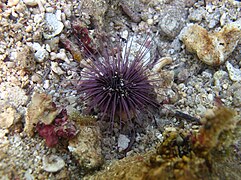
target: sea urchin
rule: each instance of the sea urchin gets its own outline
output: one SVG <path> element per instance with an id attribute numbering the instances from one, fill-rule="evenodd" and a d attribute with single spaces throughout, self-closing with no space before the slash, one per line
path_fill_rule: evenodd
<path id="1" fill-rule="evenodd" d="M 118 47 L 116 51 L 108 52 L 108 48 L 102 57 L 93 57 L 88 60 L 90 60 L 82 71 L 82 79 L 79 84 L 79 88 L 80 92 L 85 93 L 85 99 L 88 100 L 88 108 L 97 108 L 101 116 L 102 119 L 107 116 L 112 123 L 118 118 L 121 123 L 125 123 L 133 119 L 137 118 L 137 113 L 145 111 L 149 107 L 158 108 L 159 105 L 155 98 L 154 88 L 150 79 L 149 78 L 149 67 L 147 62 L 144 57 L 149 52 L 149 48 L 144 47 L 144 45 L 149 44 L 147 38 L 134 57 L 131 59 L 130 52 L 130 48 L 132 44 L 132 39 L 129 47 L 125 46 L 123 55 L 121 46 Z"/>

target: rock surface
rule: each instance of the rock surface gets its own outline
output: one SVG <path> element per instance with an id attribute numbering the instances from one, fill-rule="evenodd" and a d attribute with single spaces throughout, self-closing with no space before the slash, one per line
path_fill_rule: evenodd
<path id="1" fill-rule="evenodd" d="M 34 131 L 33 129 L 36 124 L 41 121 L 42 122 L 45 124 L 50 124 L 54 119 L 57 115 L 58 113 L 57 109 L 53 106 L 52 98 L 51 96 L 44 93 L 34 93 L 31 100 L 30 104 L 28 106 L 26 114 L 26 121 L 24 131 L 30 136 L 32 136 Z"/>
<path id="2" fill-rule="evenodd" d="M 94 123 L 92 118 L 88 118 L 84 119 L 80 119 L 78 122 L 82 125 L 79 126 L 79 132 L 75 138 L 69 141 L 68 149 L 75 157 L 79 163 L 79 164 L 85 171 L 96 169 L 102 165 L 103 164 L 103 160 L 101 148 L 101 135 L 99 127 Z"/>
<path id="3" fill-rule="evenodd" d="M 226 25 L 218 32 L 209 32 L 204 28 L 197 24 L 191 24 L 183 29 L 181 33 L 180 34 L 180 38 L 183 42 L 185 45 L 187 50 L 191 52 L 196 54 L 200 60 L 209 65 L 216 66 L 223 64 L 236 47 L 240 39 L 241 35 L 241 19 L 240 19 L 235 22 Z"/>

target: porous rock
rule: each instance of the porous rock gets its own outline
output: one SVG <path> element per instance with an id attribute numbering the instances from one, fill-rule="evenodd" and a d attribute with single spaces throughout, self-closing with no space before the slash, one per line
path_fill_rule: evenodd
<path id="1" fill-rule="evenodd" d="M 211 116 L 207 117 L 207 121 L 200 127 L 198 132 L 195 130 L 185 130 L 171 127 L 164 129 L 166 130 L 162 133 L 164 137 L 163 142 L 158 145 L 155 150 L 152 150 L 145 153 L 133 156 L 128 156 L 118 161 L 110 163 L 106 168 L 89 177 L 85 177 L 84 179 L 102 180 L 109 179 L 124 179 L 143 180 L 148 179 L 152 180 L 163 179 L 206 179 L 217 176 L 214 172 L 220 172 L 227 165 L 223 159 L 229 156 L 228 153 L 223 153 L 224 151 L 229 149 L 230 145 L 233 144 L 234 137 L 222 135 L 226 133 L 232 134 L 233 132 L 238 131 L 236 113 L 234 110 L 223 107 L 212 111 Z M 215 159 L 215 161 L 211 161 L 212 168 L 210 168 L 210 163 L 207 163 L 206 158 Z M 184 155 L 181 153 L 183 152 L 187 153 Z M 213 166 L 216 169 L 213 172 Z M 225 176 L 230 176 L 230 173 Z M 188 139 L 185 142 L 184 139 Z"/>
<path id="2" fill-rule="evenodd" d="M 17 58 L 17 64 L 18 68 L 24 70 L 29 71 L 33 71 L 35 69 L 36 63 L 34 59 L 34 55 L 31 49 L 27 46 L 24 46 L 17 51 L 17 55 L 16 60 Z"/>
<path id="3" fill-rule="evenodd" d="M 241 19 L 240 19 L 235 22 L 226 25 L 218 32 L 209 32 L 198 24 L 191 24 L 183 29 L 181 33 L 180 34 L 180 38 L 183 42 L 185 45 L 187 50 L 191 52 L 196 54 L 200 60 L 209 65 L 216 66 L 221 64 L 225 62 L 228 57 L 233 51 L 236 47 L 241 37 Z"/>
<path id="4" fill-rule="evenodd" d="M 15 109 L 12 107 L 5 106 L 0 114 L 0 128 L 8 128 L 10 127 L 15 123 L 19 121 L 21 116 L 19 116 L 21 115 L 17 113 L 16 109 Z"/>
<path id="5" fill-rule="evenodd" d="M 100 128 L 94 123 L 88 123 L 89 120 L 89 122 L 93 122 L 93 120 L 91 119 L 86 119 L 84 120 L 79 120 L 81 121 L 77 124 L 81 124 L 79 127 L 79 132 L 77 136 L 69 141 L 69 145 L 68 147 L 69 151 L 73 154 L 78 161 L 80 166 L 85 170 L 90 170 L 95 169 L 101 166 L 103 162 L 103 160 L 101 152 L 101 137 Z M 85 120 L 85 123 L 80 122 Z"/>
<path id="6" fill-rule="evenodd" d="M 36 124 L 41 121 L 42 122 L 45 124 L 49 124 L 52 123 L 52 122 L 57 115 L 58 113 L 57 109 L 53 106 L 52 98 L 51 96 L 44 93 L 34 93 L 32 97 L 32 99 L 29 105 L 28 106 L 26 114 L 26 122 L 24 130 L 27 134 L 27 135 L 32 136 L 33 134 L 33 129 Z"/>

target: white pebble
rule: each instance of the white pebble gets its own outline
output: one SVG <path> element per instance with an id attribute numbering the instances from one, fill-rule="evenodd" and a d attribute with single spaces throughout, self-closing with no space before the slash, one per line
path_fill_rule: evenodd
<path id="1" fill-rule="evenodd" d="M 147 22 L 148 25 L 152 25 L 154 22 L 154 20 L 152 19 L 148 19 Z"/>
<path id="2" fill-rule="evenodd" d="M 40 49 L 41 49 L 41 45 L 38 43 L 34 42 L 32 45 L 32 48 L 36 51 Z"/>
<path id="3" fill-rule="evenodd" d="M 19 0 L 8 0 L 8 1 L 7 5 L 11 7 L 17 5 L 19 2 Z"/>
<path id="4" fill-rule="evenodd" d="M 226 67 L 228 71 L 229 76 L 232 81 L 241 81 L 241 70 L 233 67 L 232 64 L 230 64 L 227 60 L 226 65 Z"/>
<path id="5" fill-rule="evenodd" d="M 163 139 L 163 135 L 160 133 L 156 133 L 156 136 L 162 143 Z"/>
<path id="6" fill-rule="evenodd" d="M 60 52 L 57 54 L 57 58 L 64 60 L 66 63 L 70 64 L 70 62 L 65 52 L 65 49 L 60 49 Z"/>
<path id="7" fill-rule="evenodd" d="M 128 38 L 128 34 L 129 34 L 127 30 L 125 30 L 122 32 L 122 36 L 125 40 L 126 39 Z"/>
<path id="8" fill-rule="evenodd" d="M 65 164 L 64 160 L 60 157 L 56 155 L 52 155 L 48 156 L 44 156 L 43 159 L 43 169 L 48 172 L 56 172 L 62 169 L 65 165 Z"/>
<path id="9" fill-rule="evenodd" d="M 38 5 L 38 0 L 23 0 L 24 3 L 29 6 L 34 6 Z"/>
<path id="10" fill-rule="evenodd" d="M 61 10 L 57 10 L 55 14 L 58 21 L 61 21 Z"/>
<path id="11" fill-rule="evenodd" d="M 51 48 L 49 44 L 46 44 L 46 50 L 49 52 L 51 52 Z"/>
<path id="12" fill-rule="evenodd" d="M 57 59 L 57 54 L 55 52 L 51 52 L 50 55 L 50 59 L 53 60 Z"/>
<path id="13" fill-rule="evenodd" d="M 222 85 L 223 89 L 227 90 L 228 88 L 228 84 L 224 84 Z"/>
<path id="14" fill-rule="evenodd" d="M 37 51 L 34 56 L 35 56 L 36 61 L 39 62 L 44 62 L 47 58 L 48 60 L 49 54 L 45 49 L 42 48 L 38 50 Z"/>
<path id="15" fill-rule="evenodd" d="M 70 61 L 67 56 L 64 49 L 60 49 L 60 52 L 56 54 L 55 52 L 51 52 L 50 55 L 51 56 L 50 59 L 52 60 L 59 59 L 63 60 L 68 64 L 70 64 Z"/>
<path id="16" fill-rule="evenodd" d="M 43 88 L 46 89 L 48 89 L 50 86 L 50 81 L 49 80 L 45 80 L 43 84 Z"/>
<path id="17" fill-rule="evenodd" d="M 118 138 L 118 144 L 119 152 L 121 152 L 121 151 L 126 149 L 128 147 L 130 140 L 126 135 L 120 134 Z"/>
<path id="18" fill-rule="evenodd" d="M 51 62 L 51 70 L 57 74 L 60 75 L 64 74 L 65 72 L 59 67 L 57 62 Z"/>
<path id="19" fill-rule="evenodd" d="M 47 27 L 49 32 L 44 32 L 43 35 L 45 39 L 50 39 L 57 35 L 61 33 L 64 27 L 63 23 L 60 21 L 59 21 L 55 14 L 50 13 L 46 13 L 45 16 L 46 27 Z M 60 19 L 61 21 L 61 10 L 60 12 Z"/>
<path id="20" fill-rule="evenodd" d="M 45 14 L 36 14 L 34 17 L 34 21 L 35 23 L 39 23 L 43 21 L 44 15 Z"/>
<path id="21" fill-rule="evenodd" d="M 71 28 L 71 22 L 69 20 L 65 20 L 67 21 L 64 21 L 64 26 L 69 29 Z"/>
<path id="22" fill-rule="evenodd" d="M 47 7 L 46 10 L 47 13 L 53 13 L 54 12 L 54 8 L 52 7 Z"/>
<path id="23" fill-rule="evenodd" d="M 213 94 L 208 94 L 208 96 L 207 96 L 210 102 L 211 100 L 211 103 L 214 99 L 214 98 Z"/>

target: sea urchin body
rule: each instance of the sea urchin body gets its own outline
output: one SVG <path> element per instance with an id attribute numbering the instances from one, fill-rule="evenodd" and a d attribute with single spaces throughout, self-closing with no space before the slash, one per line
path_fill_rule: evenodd
<path id="1" fill-rule="evenodd" d="M 130 48 L 126 47 L 124 55 L 121 52 L 121 47 L 117 48 L 117 51 L 109 53 L 105 53 L 104 57 L 90 59 L 90 61 L 82 71 L 82 79 L 80 82 L 79 90 L 83 93 L 85 93 L 85 97 L 88 102 L 88 108 L 97 108 L 101 115 L 101 119 L 108 117 L 112 123 L 117 119 L 124 123 L 136 117 L 138 113 L 150 107 L 158 108 L 158 104 L 154 95 L 154 89 L 148 77 L 148 64 L 145 64 L 144 57 L 149 50 L 142 46 L 132 60 L 130 57 Z"/>

